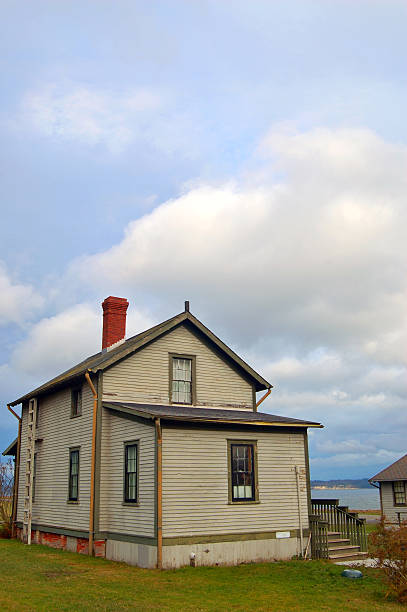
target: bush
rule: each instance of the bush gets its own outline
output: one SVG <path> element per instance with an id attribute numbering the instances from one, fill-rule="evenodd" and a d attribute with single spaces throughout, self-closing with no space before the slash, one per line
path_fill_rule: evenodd
<path id="1" fill-rule="evenodd" d="M 388 590 L 386 596 L 392 594 L 402 603 L 407 603 L 407 521 L 402 522 L 399 526 L 388 523 L 384 516 L 374 532 L 370 535 L 371 553 L 377 560 L 377 567 L 383 571 L 383 580 L 387 584 Z"/>
<path id="2" fill-rule="evenodd" d="M 11 460 L 4 462 L 0 462 L 0 537 L 11 537 L 12 525 L 12 505 L 13 483 L 13 464 Z"/>

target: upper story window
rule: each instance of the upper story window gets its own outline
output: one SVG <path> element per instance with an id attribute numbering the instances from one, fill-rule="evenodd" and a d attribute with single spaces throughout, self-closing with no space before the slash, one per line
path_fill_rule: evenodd
<path id="1" fill-rule="evenodd" d="M 229 502 L 251 502 L 258 501 L 257 491 L 256 458 L 256 442 L 254 441 L 249 443 L 237 441 L 229 441 Z"/>
<path id="2" fill-rule="evenodd" d="M 71 417 L 76 417 L 81 415 L 82 413 L 82 391 L 80 387 L 78 388 L 72 389 L 71 394 Z"/>
<path id="3" fill-rule="evenodd" d="M 170 355 L 170 398 L 172 403 L 190 404 L 194 404 L 194 357 L 186 356 Z"/>
<path id="4" fill-rule="evenodd" d="M 79 499 L 79 449 L 70 449 L 69 460 L 69 482 L 68 501 L 72 501 L 77 502 Z"/>
<path id="5" fill-rule="evenodd" d="M 403 481 L 394 481 L 393 484 L 394 504 L 397 505 L 406 505 L 406 491 L 405 482 Z"/>

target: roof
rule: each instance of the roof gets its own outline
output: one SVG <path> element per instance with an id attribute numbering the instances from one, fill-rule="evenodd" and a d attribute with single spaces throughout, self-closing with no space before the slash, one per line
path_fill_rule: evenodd
<path id="1" fill-rule="evenodd" d="M 191 406 L 141 404 L 128 402 L 112 402 L 103 402 L 103 406 L 112 410 L 123 413 L 135 415 L 147 419 L 161 418 L 173 421 L 196 422 L 231 423 L 250 425 L 309 427 L 323 427 L 320 423 L 302 420 L 260 412 L 256 412 L 248 410 L 236 410 L 209 408 L 198 408 Z"/>
<path id="2" fill-rule="evenodd" d="M 108 368 L 118 361 L 130 355 L 152 341 L 167 333 L 181 324 L 191 325 L 203 335 L 209 343 L 216 347 L 244 373 L 254 384 L 257 391 L 273 388 L 271 384 L 255 371 L 193 315 L 189 311 L 185 311 L 124 341 L 124 342 L 110 350 L 104 350 L 89 357 L 49 381 L 10 403 L 10 407 L 17 405 L 33 396 L 48 392 L 71 381 L 88 372 L 95 373 Z"/>
<path id="3" fill-rule="evenodd" d="M 17 452 L 17 447 L 18 439 L 16 438 L 2 453 L 3 456 L 9 456 L 7 455 L 16 456 Z"/>
<path id="4" fill-rule="evenodd" d="M 402 457 L 386 468 L 377 474 L 373 477 L 369 479 L 370 482 L 375 481 L 375 482 L 386 481 L 407 480 L 407 454 Z"/>

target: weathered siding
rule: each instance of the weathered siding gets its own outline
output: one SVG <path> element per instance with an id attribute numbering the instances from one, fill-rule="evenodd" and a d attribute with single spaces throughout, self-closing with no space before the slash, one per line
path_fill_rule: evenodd
<path id="1" fill-rule="evenodd" d="M 169 353 L 196 355 L 196 393 L 198 406 L 217 406 L 242 409 L 253 409 L 252 386 L 226 362 L 185 326 L 180 326 L 111 368 L 104 373 L 104 399 L 169 404 Z"/>
<path id="2" fill-rule="evenodd" d="M 71 390 L 67 389 L 52 394 L 45 398 L 39 400 L 39 417 L 36 438 L 41 440 L 36 443 L 36 458 L 37 464 L 35 490 L 35 500 L 33 504 L 32 523 L 78 530 L 89 530 L 90 477 L 93 397 L 86 382 L 82 387 L 82 415 L 71 419 Z M 69 447 L 80 447 L 79 499 L 79 503 L 68 503 L 69 455 Z M 22 423 L 21 455 L 17 520 L 22 521 L 23 517 L 27 438 L 27 425 L 28 409 L 24 407 Z"/>
<path id="3" fill-rule="evenodd" d="M 381 493 L 382 511 L 388 520 L 392 522 L 398 522 L 399 517 L 399 513 L 401 520 L 407 520 L 407 506 L 395 506 L 394 504 L 393 487 L 392 482 L 382 482 L 380 485 L 381 489 Z"/>
<path id="4" fill-rule="evenodd" d="M 100 502 L 100 531 L 148 537 L 154 537 L 155 513 L 155 431 L 154 426 L 120 417 L 104 408 L 102 422 L 101 467 Z M 139 506 L 124 505 L 123 501 L 124 469 L 124 442 L 139 441 Z"/>
<path id="5" fill-rule="evenodd" d="M 263 532 L 299 529 L 298 501 L 294 466 L 298 465 L 301 471 L 300 494 L 304 529 L 308 527 L 307 497 L 304 444 L 304 433 L 254 431 L 250 430 L 242 431 L 197 428 L 179 429 L 163 427 L 163 538 L 199 535 Z M 227 439 L 236 440 L 257 440 L 259 492 L 259 502 L 239 505 L 228 504 L 228 462 Z"/>

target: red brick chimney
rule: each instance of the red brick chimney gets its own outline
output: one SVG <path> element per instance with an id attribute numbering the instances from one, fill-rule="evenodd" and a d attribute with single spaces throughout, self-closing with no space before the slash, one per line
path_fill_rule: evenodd
<path id="1" fill-rule="evenodd" d="M 126 314 L 129 303 L 125 298 L 110 296 L 102 302 L 103 314 L 103 323 L 102 346 L 102 350 L 106 349 L 125 339 L 126 325 Z"/>

